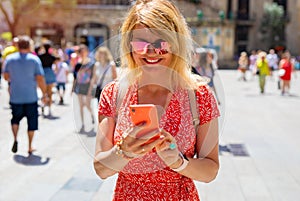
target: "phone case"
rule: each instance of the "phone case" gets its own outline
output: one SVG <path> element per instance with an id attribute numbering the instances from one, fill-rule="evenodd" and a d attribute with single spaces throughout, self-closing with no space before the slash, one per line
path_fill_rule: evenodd
<path id="1" fill-rule="evenodd" d="M 157 109 L 155 105 L 151 104 L 140 104 L 136 105 L 130 105 L 130 116 L 132 121 L 134 125 L 137 125 L 143 122 L 145 122 L 145 129 L 144 129 L 136 136 L 140 138 L 143 137 L 151 139 L 157 135 L 151 136 L 147 135 L 148 133 L 157 129 L 158 131 L 159 127 L 159 123 L 158 120 Z"/>

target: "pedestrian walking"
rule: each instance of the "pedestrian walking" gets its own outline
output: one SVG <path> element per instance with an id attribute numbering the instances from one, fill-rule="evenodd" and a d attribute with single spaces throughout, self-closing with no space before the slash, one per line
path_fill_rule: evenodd
<path id="1" fill-rule="evenodd" d="M 246 52 L 241 52 L 238 62 L 239 67 L 238 68 L 238 69 L 241 73 L 241 77 L 238 79 L 241 80 L 246 81 L 246 72 L 248 67 L 249 61 L 249 59 Z"/>
<path id="2" fill-rule="evenodd" d="M 269 65 L 266 59 L 267 53 L 263 51 L 261 51 L 258 55 L 258 59 L 256 63 L 258 75 L 259 77 L 259 85 L 261 94 L 263 94 L 265 91 L 266 77 L 270 75 L 271 73 Z"/>
<path id="3" fill-rule="evenodd" d="M 68 80 L 69 67 L 67 63 L 62 60 L 64 59 L 60 56 L 56 59 L 54 71 L 56 76 L 56 82 L 57 94 L 59 98 L 59 104 L 62 105 L 64 104 L 64 97 L 66 88 L 66 84 Z"/>
<path id="4" fill-rule="evenodd" d="M 116 66 L 111 53 L 109 49 L 103 46 L 98 48 L 95 54 L 96 63 L 95 64 L 97 79 L 95 95 L 99 102 L 101 92 L 104 87 L 107 84 L 117 78 L 117 75 Z"/>
<path id="5" fill-rule="evenodd" d="M 47 104 L 42 106 L 42 112 L 44 116 L 44 106 L 47 106 L 49 111 L 47 115 L 52 116 L 51 106 L 52 104 L 52 90 L 56 82 L 56 77 L 54 72 L 52 68 L 56 60 L 56 57 L 49 52 L 51 47 L 51 43 L 52 42 L 48 41 L 43 44 L 44 52 L 43 54 L 37 56 L 40 58 L 45 74 L 46 85 L 47 95 L 49 99 L 48 103 Z"/>
<path id="6" fill-rule="evenodd" d="M 74 82 L 73 85 L 73 90 L 78 97 L 79 103 L 80 112 L 80 116 L 82 124 L 81 128 L 78 132 L 84 132 L 85 130 L 84 113 L 84 108 L 85 106 L 88 110 L 90 114 L 93 125 L 94 123 L 94 118 L 93 111 L 91 105 L 93 85 L 94 84 L 91 84 L 96 82 L 96 74 L 95 61 L 89 57 L 89 51 L 87 46 L 82 44 L 79 48 L 79 57 L 80 55 L 78 62 L 75 66 L 74 76 L 75 76 Z"/>
<path id="7" fill-rule="evenodd" d="M 18 39 L 19 41 L 18 37 L 14 37 L 12 40 L 11 44 L 10 44 L 3 49 L 2 55 L 2 59 L 5 60 L 7 56 L 16 52 L 18 52 Z"/>
<path id="8" fill-rule="evenodd" d="M 279 74 L 281 81 L 281 94 L 284 95 L 287 93 L 288 95 L 290 88 L 291 76 L 292 72 L 294 69 L 293 63 L 291 61 L 291 56 L 289 52 L 287 50 L 283 55 L 281 61 L 280 59 L 279 68 Z"/>
<path id="9" fill-rule="evenodd" d="M 278 77 L 277 75 L 278 67 L 279 59 L 274 49 L 270 49 L 269 52 L 269 54 L 267 54 L 266 58 L 268 62 L 271 72 L 272 72 L 271 75 L 272 81 L 275 78 L 279 83 L 280 79 L 277 80 L 276 78 Z"/>
<path id="10" fill-rule="evenodd" d="M 10 84 L 10 103 L 12 111 L 12 117 L 11 122 L 12 130 L 14 137 L 14 141 L 12 149 L 12 153 L 16 153 L 18 149 L 18 141 L 17 139 L 20 121 L 25 117 L 27 118 L 28 129 L 28 137 L 29 141 L 28 146 L 28 153 L 30 154 L 35 150 L 32 146 L 32 142 L 34 135 L 34 131 L 38 129 L 38 105 L 37 86 L 42 90 L 43 96 L 42 100 L 46 103 L 46 86 L 44 78 L 44 72 L 39 58 L 31 53 L 30 44 L 31 39 L 27 36 L 20 36 L 18 42 L 19 52 L 14 53 L 8 56 L 7 57 L 4 66 L 4 77 Z"/>
<path id="11" fill-rule="evenodd" d="M 274 49 L 270 49 L 269 52 L 269 53 L 266 57 L 267 60 L 269 65 L 272 72 L 276 70 L 278 70 L 278 64 L 279 60 L 277 54 L 276 54 Z"/>
<path id="12" fill-rule="evenodd" d="M 184 18 L 177 8 L 171 1 L 163 0 L 138 0 L 131 8 L 121 28 L 121 64 L 129 71 L 120 77 L 120 82 L 116 81 L 106 85 L 101 94 L 99 105 L 99 127 L 96 139 L 96 149 L 94 165 L 97 174 L 102 178 L 106 178 L 118 173 L 118 179 L 115 187 L 114 200 L 189 200 L 198 201 L 199 197 L 193 181 L 211 182 L 216 176 L 219 168 L 218 149 L 218 121 L 219 111 L 213 95 L 206 84 L 197 83 L 196 75 L 192 75 L 190 67 L 190 58 L 192 54 L 191 35 Z M 131 104 L 153 104 L 160 108 L 164 108 L 164 113 L 159 118 L 159 129 L 155 128 L 145 133 L 148 137 L 138 137 L 139 134 L 147 129 L 146 122 L 134 125 L 128 114 L 136 110 L 130 110 Z M 194 122 L 198 126 L 197 133 L 193 123 L 193 112 L 199 113 L 195 116 L 200 118 L 200 122 Z M 195 101 L 194 107 L 190 106 L 189 97 L 193 97 Z"/>
<path id="13" fill-rule="evenodd" d="M 201 51 L 196 49 L 196 56 L 194 56 L 194 60 L 196 59 L 197 61 L 193 61 L 194 65 L 192 68 L 192 72 L 208 79 L 208 84 L 211 88 L 213 91 L 218 102 L 219 105 L 220 103 L 217 92 L 215 88 L 214 83 L 215 70 L 217 70 L 217 67 L 214 67 L 213 60 L 214 60 L 213 55 L 213 54 L 208 51 Z"/>
<path id="14" fill-rule="evenodd" d="M 258 58 L 256 50 L 252 50 L 251 53 L 251 55 L 249 57 L 249 69 L 251 78 L 250 78 L 252 81 L 256 73 L 256 66 L 257 56 Z"/>

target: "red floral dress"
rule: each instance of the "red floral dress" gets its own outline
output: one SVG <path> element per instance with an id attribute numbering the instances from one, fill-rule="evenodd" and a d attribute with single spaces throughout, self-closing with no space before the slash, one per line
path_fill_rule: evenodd
<path id="1" fill-rule="evenodd" d="M 164 163 L 155 152 L 151 152 L 142 157 L 131 160 L 118 175 L 114 196 L 114 201 L 195 201 L 200 200 L 195 186 L 193 180 L 182 175 L 170 169 Z M 190 108 L 190 104 L 187 90 L 178 90 L 173 93 L 170 102 L 160 120 L 160 127 L 163 128 L 175 137 L 179 150 L 188 157 L 194 156 L 194 148 L 196 141 L 196 136 L 194 127 L 192 123 L 192 114 Z M 114 144 L 120 139 L 124 131 L 132 125 L 129 115 L 129 104 L 137 104 L 138 100 L 137 90 L 139 90 L 136 83 L 129 88 L 120 104 L 118 111 L 118 116 L 114 136 Z M 200 86 L 196 93 L 197 101 L 200 117 L 201 124 L 204 124 L 219 116 L 219 111 L 214 97 L 209 89 L 205 86 Z M 99 104 L 99 114 L 111 117 L 116 117 L 116 113 L 118 82 L 112 82 L 105 87 L 102 92 Z"/>

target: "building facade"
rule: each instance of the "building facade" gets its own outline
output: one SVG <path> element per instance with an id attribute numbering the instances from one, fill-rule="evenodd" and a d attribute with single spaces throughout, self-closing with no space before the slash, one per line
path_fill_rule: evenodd
<path id="1" fill-rule="evenodd" d="M 276 2 L 284 7 L 285 13 L 289 19 L 285 26 L 285 45 L 294 55 L 298 55 L 300 48 L 299 15 L 300 1 L 296 0 L 177 0 L 176 3 L 186 18 L 191 30 L 196 45 L 215 49 L 218 53 L 220 62 L 225 64 L 233 60 L 242 51 L 246 51 L 250 52 L 253 49 L 260 49 L 267 50 L 268 48 L 262 40 L 259 31 L 260 24 L 263 17 L 263 6 L 265 2 Z M 113 50 L 114 40 L 109 39 L 116 37 L 118 33 L 124 17 L 131 5 L 130 1 L 126 0 L 68 0 L 68 4 L 62 3 L 58 0 L 41 0 L 40 5 L 30 13 L 22 15 L 22 19 L 17 26 L 17 34 L 29 34 L 37 41 L 47 38 L 51 40 L 56 44 L 64 46 L 68 42 L 72 42 L 76 44 L 84 43 L 88 45 L 91 50 L 104 42 Z"/>

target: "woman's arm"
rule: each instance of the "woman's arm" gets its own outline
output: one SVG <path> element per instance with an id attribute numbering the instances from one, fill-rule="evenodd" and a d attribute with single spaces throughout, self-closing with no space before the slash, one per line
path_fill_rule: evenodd
<path id="1" fill-rule="evenodd" d="M 197 142 L 196 144 L 197 158 L 189 158 L 189 162 L 187 167 L 181 171 L 179 173 L 194 180 L 205 182 L 209 182 L 215 179 L 217 175 L 219 168 L 219 150 L 218 145 L 219 147 L 218 132 L 218 119 L 216 118 L 207 123 L 203 124 L 204 125 L 199 126 L 197 134 Z"/>
<path id="2" fill-rule="evenodd" d="M 111 68 L 112 72 L 112 78 L 114 81 L 117 77 L 117 73 L 116 66 L 114 63 L 114 66 L 113 64 Z"/>
<path id="3" fill-rule="evenodd" d="M 96 71 L 97 73 L 97 69 L 98 67 L 96 62 L 94 65 L 91 79 L 88 91 L 88 95 L 95 95 L 91 93 L 93 92 L 92 91 L 97 81 L 98 77 Z"/>
<path id="4" fill-rule="evenodd" d="M 115 122 L 113 118 L 111 117 L 107 117 L 99 115 L 99 121 L 98 132 L 96 138 L 96 144 L 94 162 L 94 168 L 98 176 L 103 179 L 107 178 L 115 174 L 125 166 L 128 162 L 129 161 L 125 159 L 121 156 L 116 154 L 116 149 L 114 145 L 113 144 L 113 135 L 115 127 Z"/>

